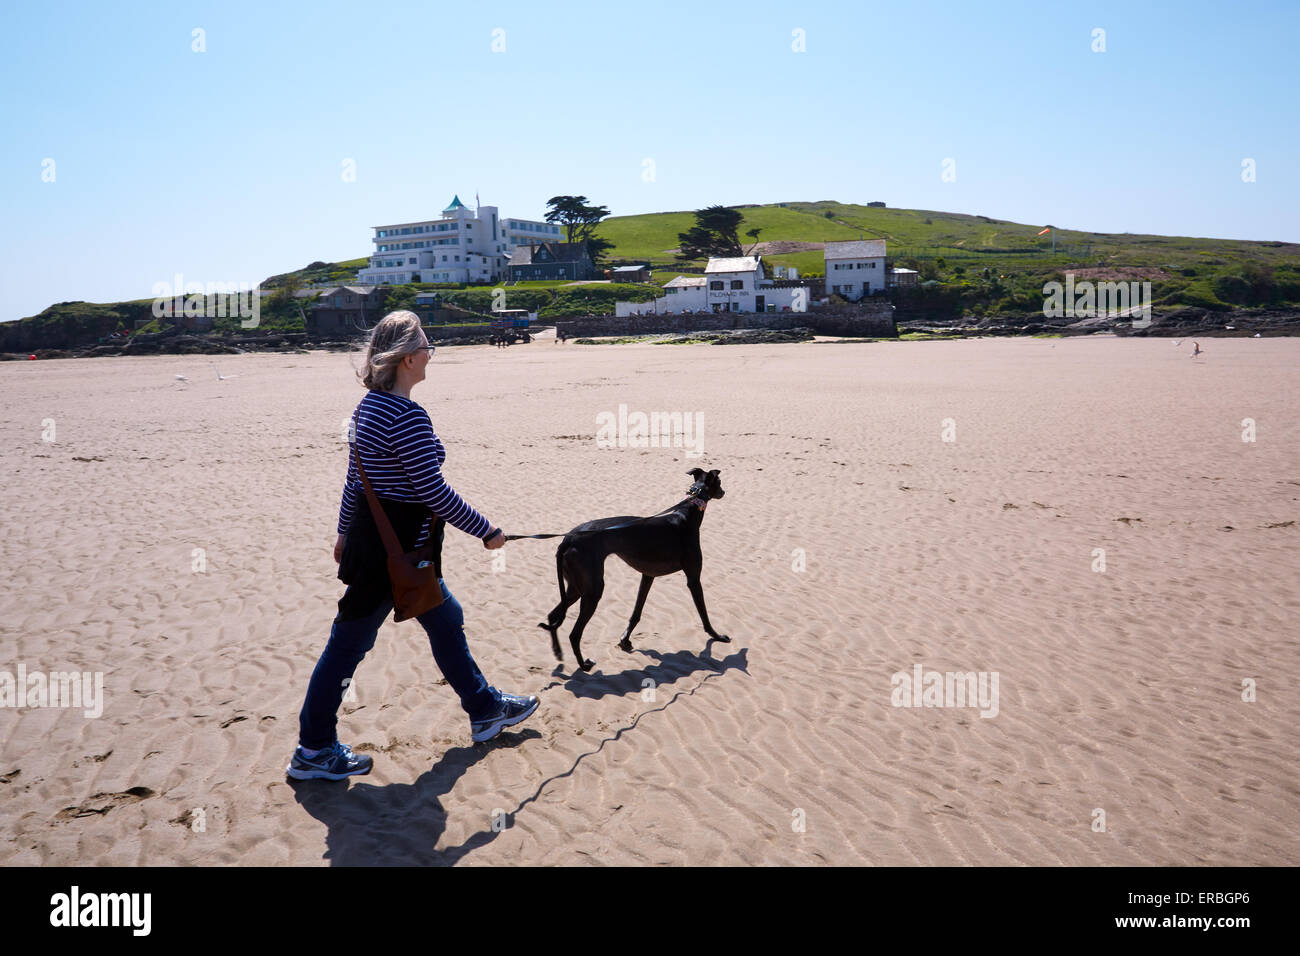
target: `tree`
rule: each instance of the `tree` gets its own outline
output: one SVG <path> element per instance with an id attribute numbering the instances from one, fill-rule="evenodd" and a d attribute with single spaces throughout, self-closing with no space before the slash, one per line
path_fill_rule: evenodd
<path id="1" fill-rule="evenodd" d="M 550 208 L 544 218 L 547 223 L 564 225 L 566 233 L 566 242 L 579 242 L 592 239 L 595 228 L 602 220 L 610 215 L 609 209 L 604 206 L 589 205 L 586 196 L 555 196 L 546 202 Z"/>
<path id="2" fill-rule="evenodd" d="M 608 251 L 613 248 L 614 244 L 608 240 L 598 237 L 586 239 L 587 249 L 594 265 L 598 266 Z"/>
<path id="3" fill-rule="evenodd" d="M 598 265 L 609 249 L 613 248 L 613 242 L 595 236 L 594 232 L 599 223 L 611 214 L 607 207 L 588 204 L 586 196 L 556 196 L 548 200 L 549 211 L 544 218 L 548 223 L 559 223 L 565 227 L 566 242 L 586 242 L 588 252 L 594 264 Z"/>
<path id="4" fill-rule="evenodd" d="M 750 249 L 748 254 L 752 254 L 758 243 L 758 238 L 762 230 L 761 228 L 752 228 L 746 232 L 746 235 L 754 240 L 754 244 Z"/>
<path id="5" fill-rule="evenodd" d="M 696 223 L 686 232 L 679 234 L 679 246 L 678 259 L 686 260 L 713 257 L 739 257 L 744 255 L 738 233 L 743 217 L 739 211 L 716 204 L 695 212 Z"/>

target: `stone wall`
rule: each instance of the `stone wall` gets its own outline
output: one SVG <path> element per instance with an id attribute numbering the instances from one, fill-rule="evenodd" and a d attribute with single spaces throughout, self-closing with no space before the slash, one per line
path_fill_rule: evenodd
<path id="1" fill-rule="evenodd" d="M 482 324 L 474 325 L 428 325 L 424 326 L 427 337 L 432 343 L 440 339 L 452 339 L 475 336 L 489 336 L 493 334 L 489 325 Z"/>
<path id="2" fill-rule="evenodd" d="M 734 313 L 664 314 L 618 317 L 611 316 L 555 320 L 556 331 L 571 337 L 628 336 L 736 329 L 777 329 L 808 328 L 818 334 L 857 337 L 897 337 L 892 306 L 885 302 L 829 310 L 819 309 L 802 313 Z"/>

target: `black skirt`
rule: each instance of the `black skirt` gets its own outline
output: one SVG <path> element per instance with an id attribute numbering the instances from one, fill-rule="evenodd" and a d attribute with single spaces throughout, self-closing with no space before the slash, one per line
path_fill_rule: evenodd
<path id="1" fill-rule="evenodd" d="M 349 587 L 338 603 L 340 620 L 350 620 L 369 616 L 385 600 L 392 601 L 392 589 L 387 567 L 387 554 L 372 515 L 368 500 L 360 495 L 350 525 L 345 535 L 337 577 Z M 425 519 L 431 520 L 427 545 L 432 546 L 434 566 L 438 577 L 442 579 L 441 552 L 445 528 L 444 520 L 436 516 L 423 503 L 378 498 L 397 536 L 403 552 L 413 551 Z"/>

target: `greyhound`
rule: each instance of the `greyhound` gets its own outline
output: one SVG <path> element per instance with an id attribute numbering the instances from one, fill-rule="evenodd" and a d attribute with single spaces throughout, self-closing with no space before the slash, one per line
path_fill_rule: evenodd
<path id="1" fill-rule="evenodd" d="M 581 597 L 580 613 L 569 638 L 580 669 L 590 672 L 595 662 L 583 657 L 580 647 L 581 636 L 604 591 L 604 561 L 611 552 L 643 575 L 633 612 L 618 647 L 628 653 L 634 650 L 630 640 L 654 578 L 684 570 L 687 582 L 706 633 L 714 640 L 730 643 L 730 637 L 716 632 L 709 622 L 700 581 L 702 562 L 699 533 L 707 500 L 724 497 L 717 469 L 706 472 L 696 467 L 687 473 L 695 479 L 684 501 L 654 516 L 643 518 L 624 516 L 600 519 L 579 525 L 565 535 L 555 554 L 561 601 L 539 626 L 550 632 L 553 652 L 557 660 L 564 661 L 557 632 L 569 607 Z"/>

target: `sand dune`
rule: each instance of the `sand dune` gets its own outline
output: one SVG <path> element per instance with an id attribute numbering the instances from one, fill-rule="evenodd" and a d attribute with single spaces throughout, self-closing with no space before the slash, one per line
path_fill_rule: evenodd
<path id="1" fill-rule="evenodd" d="M 6 583 L 0 670 L 103 672 L 103 716 L 72 708 L 0 707 L 0 864 L 657 864 L 1148 865 L 1300 863 L 1294 733 L 1297 723 L 1300 479 L 1295 339 L 1219 339 L 1201 360 L 1167 341 L 1097 339 L 755 346 L 481 347 L 440 350 L 415 393 L 448 447 L 448 481 L 509 533 L 561 532 L 595 516 L 654 513 L 682 499 L 689 467 L 720 468 L 726 498 L 709 504 L 702 535 L 709 616 L 732 644 L 708 644 L 681 575 L 654 584 L 629 656 L 617 648 L 639 577 L 615 559 L 583 646 L 599 670 L 575 675 L 571 652 L 558 669 L 538 623 L 557 600 L 553 541 L 516 541 L 496 553 L 449 529 L 444 562 L 449 586 L 465 607 L 470 644 L 493 684 L 543 698 L 539 713 L 515 732 L 478 746 L 416 623 L 385 624 L 339 720 L 342 739 L 375 757 L 374 773 L 339 784 L 285 780 L 303 694 L 341 593 L 330 554 L 346 457 L 342 424 L 361 394 L 344 355 L 324 353 L 223 357 L 220 381 L 200 355 L 0 364 L 0 433 L 7 467 L 0 560 Z M 598 448 L 595 416 L 620 407 L 702 415 L 703 456 L 672 447 Z M 893 706 L 891 675 L 924 671 L 998 674 L 998 708 Z M 1244 679 L 1256 681 L 1258 699 L 1242 701 Z"/>

